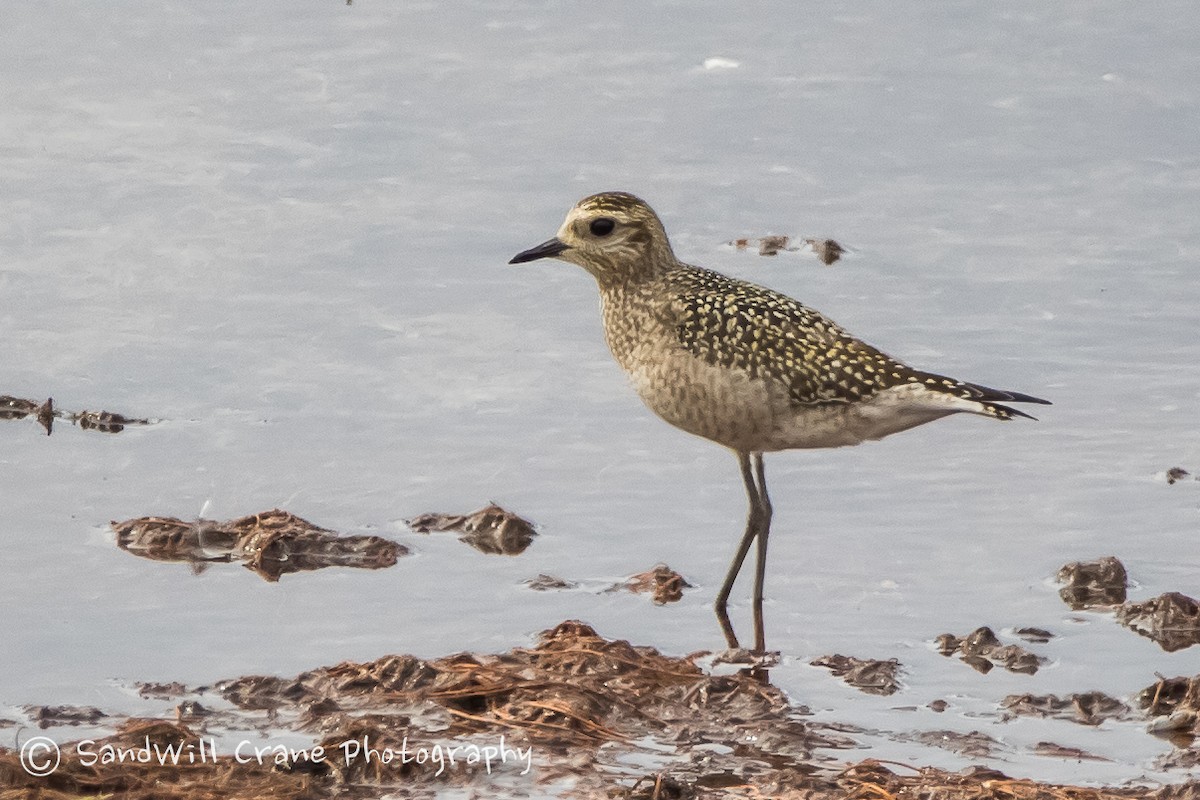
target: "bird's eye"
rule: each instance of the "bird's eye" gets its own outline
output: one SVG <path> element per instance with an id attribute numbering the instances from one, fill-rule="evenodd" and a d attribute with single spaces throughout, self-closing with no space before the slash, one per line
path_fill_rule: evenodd
<path id="1" fill-rule="evenodd" d="M 589 228 L 591 233 L 598 237 L 603 237 L 609 235 L 614 229 L 616 224 L 613 219 L 601 217 L 596 219 L 591 222 Z"/>

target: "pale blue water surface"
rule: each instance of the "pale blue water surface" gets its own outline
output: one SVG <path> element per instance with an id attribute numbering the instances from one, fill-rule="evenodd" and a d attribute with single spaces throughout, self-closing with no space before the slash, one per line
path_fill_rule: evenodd
<path id="1" fill-rule="evenodd" d="M 604 349 L 592 279 L 558 261 L 506 267 L 509 256 L 550 236 L 578 197 L 607 188 L 636 191 L 660 211 L 680 257 L 779 288 L 824 311 L 857 334 L 917 366 L 1053 399 L 1035 424 L 955 418 L 856 449 L 773 455 L 766 464 L 776 512 L 768 586 L 769 639 L 785 658 L 771 677 L 820 718 L 882 730 L 849 754 L 960 768 L 972 762 L 907 740 L 921 729 L 983 730 L 1007 747 L 991 764 L 1019 777 L 1095 782 L 1183 778 L 1154 766 L 1172 748 L 1132 721 L 1089 728 L 1047 719 L 999 723 L 995 704 L 1007 694 L 1101 690 L 1125 699 L 1162 675 L 1200 673 L 1196 648 L 1168 654 L 1100 614 L 1070 612 L 1051 579 L 1063 562 L 1114 553 L 1131 569 L 1136 600 L 1173 590 L 1200 595 L 1200 483 L 1165 484 L 1166 467 L 1200 467 L 1200 155 L 1200 7 L 1192 3 L 897 3 L 856 7 L 835 3 L 382 3 L 260 4 L 133 2 L 12 5 L 0 38 L 0 393 L 163 420 L 113 437 L 61 425 L 49 439 L 30 421 L 0 423 L 0 602 L 8 617 L 0 660 L 0 717 L 19 719 L 22 704 L 84 703 L 121 713 L 143 707 L 128 687 L 139 679 L 201 683 L 252 672 L 286 674 L 347 659 L 509 649 L 567 617 L 677 655 L 722 644 L 710 605 L 741 528 L 745 501 L 732 457 L 645 412 Z M 278 506 L 338 531 L 392 536 L 417 552 L 386 571 L 325 570 L 267 583 L 233 565 L 204 572 L 133 558 L 115 548 L 107 521 L 151 514 L 225 519 Z M 518 559 L 482 555 L 446 536 L 413 535 L 402 521 L 426 510 L 471 511 L 491 499 L 535 521 L 543 535 Z M 1057 638 L 1033 649 L 1052 660 L 1038 675 L 980 674 L 933 651 L 934 636 L 983 626 L 1049 628 Z M 698 585 L 674 606 L 623 593 L 531 592 L 521 582 L 542 572 L 601 585 L 662 561 Z M 806 662 L 829 652 L 902 660 L 904 691 L 887 699 L 864 696 Z M 802 252 L 766 259 L 723 243 L 765 233 L 834 237 L 854 252 L 833 268 Z M 1111 760 L 1084 764 L 1032 754 L 1041 740 L 1082 748 Z M 738 586 L 734 618 L 749 636 L 747 588 Z"/>

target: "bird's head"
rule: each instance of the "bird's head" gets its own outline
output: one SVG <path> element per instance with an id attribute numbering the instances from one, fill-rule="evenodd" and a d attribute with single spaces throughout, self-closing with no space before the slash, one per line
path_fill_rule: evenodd
<path id="1" fill-rule="evenodd" d="M 662 223 L 653 210 L 643 201 L 634 195 L 622 192 L 604 192 L 584 198 L 572 208 L 555 237 L 513 257 L 509 263 L 515 264 L 551 257 L 576 264 L 587 270 L 603 284 L 618 283 L 654 275 L 676 262 Z"/>

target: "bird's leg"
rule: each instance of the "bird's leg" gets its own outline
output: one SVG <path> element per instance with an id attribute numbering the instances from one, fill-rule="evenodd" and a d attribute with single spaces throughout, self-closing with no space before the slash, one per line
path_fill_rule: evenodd
<path id="1" fill-rule="evenodd" d="M 751 466 L 750 455 L 738 452 L 737 456 L 748 498 L 749 506 L 746 528 L 723 584 L 717 595 L 714 605 L 717 617 L 730 649 L 739 649 L 739 644 L 728 615 L 727 602 L 750 547 L 761 528 L 760 518 L 762 511 L 762 503 Z M 761 456 L 756 456 L 758 467 L 761 471 Z"/>
<path id="2" fill-rule="evenodd" d="M 767 549 L 771 520 L 773 513 L 766 486 L 763 458 L 762 453 L 754 453 L 752 457 L 758 493 L 758 526 L 756 552 L 756 566 L 753 599 L 753 614 L 755 634 L 755 654 L 761 655 L 766 653 L 765 638 L 765 627 L 763 617 L 763 604 Z"/>

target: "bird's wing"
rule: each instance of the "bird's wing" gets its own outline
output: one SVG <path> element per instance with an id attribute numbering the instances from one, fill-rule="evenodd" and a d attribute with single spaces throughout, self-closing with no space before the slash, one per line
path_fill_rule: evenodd
<path id="1" fill-rule="evenodd" d="M 929 390 L 980 403 L 979 412 L 1004 419 L 1028 414 L 997 404 L 1001 402 L 1049 403 L 1045 400 L 1016 392 L 999 390 L 912 368 L 853 336 L 824 315 L 779 292 L 699 268 L 688 268 L 672 273 L 672 319 L 680 344 L 698 358 L 724 367 L 744 370 L 752 377 L 775 381 L 786 387 L 793 403 L 800 405 L 859 402 L 892 387 L 916 383 Z"/>
<path id="2" fill-rule="evenodd" d="M 855 403 L 898 383 L 923 381 L 926 376 L 853 337 L 824 315 L 779 292 L 697 268 L 677 271 L 671 278 L 674 300 L 670 309 L 679 341 L 685 349 L 708 363 L 743 370 L 753 377 L 772 380 L 786 386 L 794 404 Z"/>

